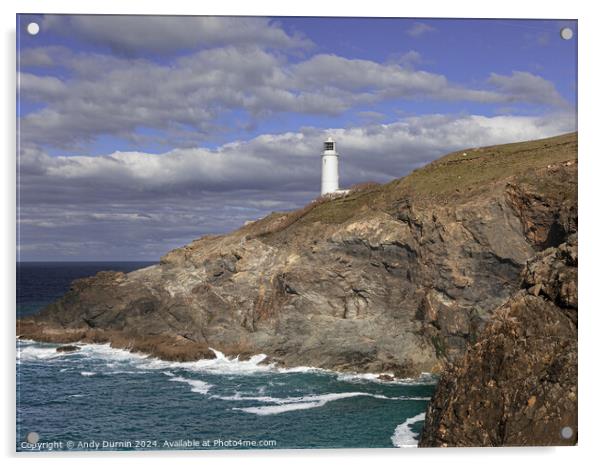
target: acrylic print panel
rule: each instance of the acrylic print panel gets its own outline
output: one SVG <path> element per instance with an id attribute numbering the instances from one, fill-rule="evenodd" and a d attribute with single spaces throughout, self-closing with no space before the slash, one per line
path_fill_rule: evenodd
<path id="1" fill-rule="evenodd" d="M 577 200 L 576 65 L 577 21 L 548 20 L 30 15 L 17 15 L 18 73 L 17 451 L 166 450 L 571 445 L 577 442 Z"/>

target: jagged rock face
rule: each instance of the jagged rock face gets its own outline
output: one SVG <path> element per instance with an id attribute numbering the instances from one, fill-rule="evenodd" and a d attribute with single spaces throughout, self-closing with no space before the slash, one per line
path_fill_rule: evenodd
<path id="1" fill-rule="evenodd" d="M 482 446 L 573 445 L 577 443 L 577 238 L 576 234 L 559 247 L 547 249 L 528 262 L 522 274 L 522 288 L 496 311 L 477 341 L 467 352 L 462 360 L 442 374 L 437 390 L 428 409 L 420 446 Z"/>
<path id="2" fill-rule="evenodd" d="M 163 257 L 159 265 L 125 274 L 108 272 L 76 282 L 67 294 L 36 317 L 19 322 L 19 335 L 40 340 L 74 341 L 73 332 L 85 339 L 102 339 L 144 350 L 165 358 L 196 359 L 211 347 L 233 356 L 265 353 L 282 365 L 306 365 L 350 371 L 390 372 L 398 376 L 414 376 L 423 371 L 438 372 L 443 363 L 460 358 L 488 319 L 489 315 L 519 288 L 522 267 L 551 237 L 556 241 L 576 228 L 576 210 L 569 209 L 576 201 L 569 196 L 558 196 L 557 190 L 541 189 L 515 175 L 448 194 L 443 201 L 399 188 L 393 183 L 335 199 L 322 199 L 291 214 L 274 214 L 227 235 L 204 237 Z M 576 165 L 555 164 L 553 170 L 543 167 L 534 172 L 537 179 L 570 181 L 569 186 L 576 186 Z M 575 143 L 561 156 L 573 160 Z M 425 168 L 436 173 L 449 169 L 442 161 L 437 169 Z M 150 345 L 146 340 L 150 337 L 163 339 Z"/>

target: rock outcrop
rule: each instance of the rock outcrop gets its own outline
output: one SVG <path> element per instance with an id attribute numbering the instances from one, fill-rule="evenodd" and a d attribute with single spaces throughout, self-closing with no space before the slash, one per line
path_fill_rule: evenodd
<path id="1" fill-rule="evenodd" d="M 73 345 L 64 345 L 56 348 L 56 352 L 61 353 L 69 353 L 79 351 L 81 348 L 79 346 Z"/>
<path id="2" fill-rule="evenodd" d="M 388 373 L 398 377 L 416 376 L 421 372 L 439 372 L 444 365 L 462 357 L 495 310 L 520 288 L 522 268 L 537 251 L 562 243 L 577 227 L 576 194 L 576 133 L 545 140 L 475 149 L 451 154 L 387 185 L 367 184 L 340 198 L 320 198 L 302 209 L 288 213 L 275 213 L 224 236 L 206 236 L 165 255 L 157 265 L 129 273 L 102 272 L 93 277 L 75 281 L 67 294 L 34 317 L 18 321 L 17 334 L 24 338 L 69 343 L 79 341 L 108 341 L 115 346 L 148 353 L 167 359 L 190 360 L 212 356 L 211 347 L 230 355 L 268 354 L 269 360 L 285 366 L 308 365 L 339 370 Z"/>
<path id="3" fill-rule="evenodd" d="M 420 446 L 476 446 L 575 445 L 577 440 L 577 237 L 574 233 L 561 246 L 547 249 L 528 262 L 523 272 L 521 289 L 496 310 L 475 344 L 470 347 L 463 359 L 442 373 L 437 390 L 428 408 Z"/>

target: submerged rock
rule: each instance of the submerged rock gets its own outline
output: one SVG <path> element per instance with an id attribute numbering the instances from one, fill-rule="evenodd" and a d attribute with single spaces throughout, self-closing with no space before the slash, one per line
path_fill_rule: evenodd
<path id="1" fill-rule="evenodd" d="M 576 228 L 576 164 L 564 165 L 565 160 L 576 160 L 576 134 L 546 140 L 500 146 L 449 155 L 403 178 L 384 185 L 367 185 L 337 199 L 321 198 L 294 212 L 272 214 L 227 235 L 203 237 L 165 255 L 157 265 L 128 273 L 102 272 L 93 277 L 76 280 L 67 294 L 35 316 L 17 321 L 17 334 L 25 338 L 64 343 L 83 341 L 109 342 L 114 346 L 174 360 L 191 360 L 213 356 L 212 347 L 231 357 L 265 353 L 271 362 L 284 366 L 312 366 L 342 371 L 392 373 L 396 377 L 414 377 L 423 372 L 439 372 L 444 365 L 462 357 L 488 320 L 492 312 L 519 289 L 521 269 L 537 251 L 561 241 Z"/>
<path id="2" fill-rule="evenodd" d="M 522 288 L 493 313 L 492 319 L 461 361 L 443 372 L 437 389 L 428 409 L 420 446 L 483 446 L 574 445 L 577 441 L 577 236 L 575 233 L 564 244 L 544 251 L 528 263 L 523 272 Z"/>
<path id="3" fill-rule="evenodd" d="M 57 347 L 56 350 L 58 352 L 72 352 L 79 351 L 81 348 L 79 346 L 73 345 L 65 345 L 63 346 Z"/>

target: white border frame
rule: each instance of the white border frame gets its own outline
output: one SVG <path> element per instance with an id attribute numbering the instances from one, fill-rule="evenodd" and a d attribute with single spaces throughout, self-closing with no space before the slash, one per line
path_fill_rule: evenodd
<path id="1" fill-rule="evenodd" d="M 0 278 L 4 334 L 2 363 L 5 377 L 1 386 L 5 407 L 1 434 L 3 455 L 11 462 L 20 459 L 28 463 L 43 459 L 53 464 L 62 464 L 66 461 L 84 461 L 88 464 L 103 464 L 108 460 L 161 464 L 173 456 L 181 464 L 237 464 L 243 461 L 251 465 L 291 465 L 340 460 L 353 464 L 362 464 L 374 458 L 379 464 L 444 463 L 503 465 L 513 462 L 544 462 L 549 465 L 586 462 L 597 455 L 595 449 L 599 440 L 600 386 L 596 380 L 600 350 L 598 333 L 602 327 L 599 297 L 596 293 L 597 273 L 602 260 L 597 232 L 599 204 L 602 199 L 599 179 L 601 162 L 600 145 L 596 130 L 600 99 L 600 18 L 595 9 L 595 2 L 558 1 L 530 2 L 523 0 L 507 0 L 495 3 L 469 0 L 401 2 L 374 0 L 367 2 L 308 0 L 295 3 L 271 0 L 200 2 L 181 0 L 149 0 L 143 1 L 99 0 L 94 3 L 74 0 L 51 0 L 44 2 L 29 0 L 6 0 L 1 3 L 4 71 L 2 75 L 3 108 L 0 126 L 4 148 L 2 156 L 2 210 L 3 218 Z M 579 447 L 538 448 L 394 450 L 321 450 L 113 453 L 79 453 L 15 454 L 15 376 L 14 372 L 15 272 L 15 219 L 16 215 L 15 146 L 15 13 L 71 13 L 302 16 L 368 16 L 510 18 L 566 18 L 579 20 L 579 207 L 581 219 L 580 243 L 581 257 L 579 286 L 582 312 L 579 334 Z"/>

